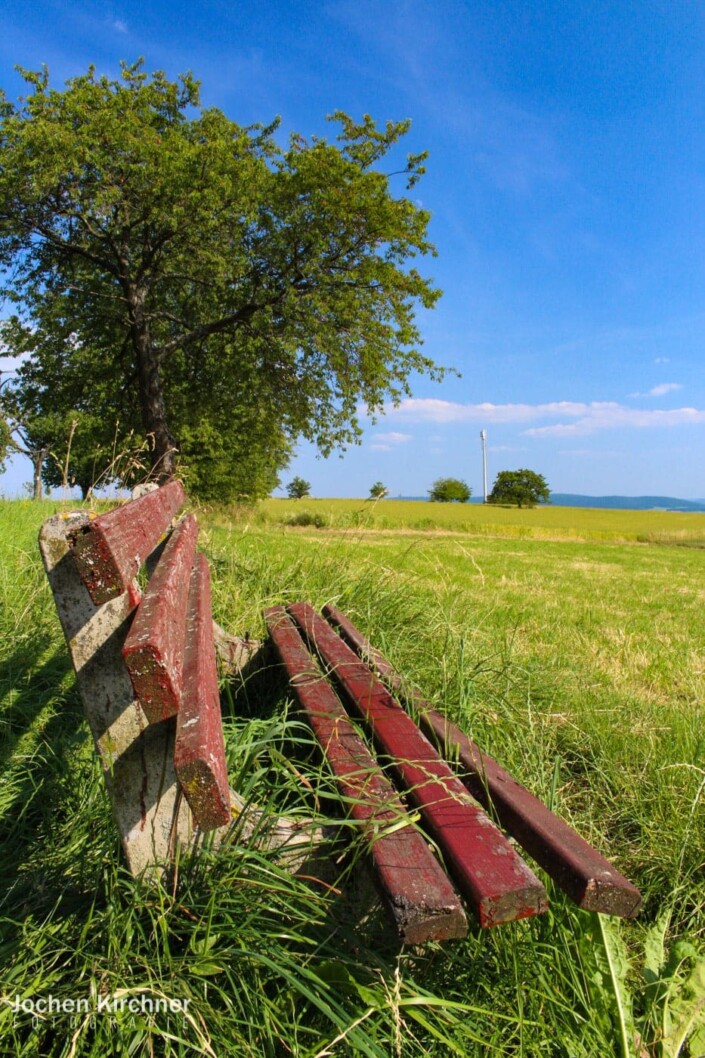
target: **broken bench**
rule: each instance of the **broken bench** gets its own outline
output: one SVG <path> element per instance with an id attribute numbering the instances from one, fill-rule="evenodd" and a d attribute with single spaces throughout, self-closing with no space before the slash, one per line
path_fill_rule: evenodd
<path id="1" fill-rule="evenodd" d="M 639 891 L 597 852 L 412 690 L 341 612 L 327 606 L 322 615 L 301 603 L 266 611 L 271 640 L 336 779 L 351 818 L 363 834 L 377 880 L 402 940 L 413 943 L 463 936 L 467 929 L 463 898 L 484 928 L 542 913 L 548 905 L 544 887 L 507 837 L 507 832 L 584 908 L 628 917 L 637 912 Z M 193 848 L 210 832 L 216 845 L 227 836 L 235 818 L 246 833 L 258 825 L 258 812 L 229 788 L 219 701 L 216 649 L 235 670 L 252 661 L 257 644 L 226 635 L 212 620 L 208 562 L 196 551 L 198 527 L 193 514 L 175 520 L 185 498 L 182 486 L 176 480 L 95 518 L 85 513 L 53 516 L 41 527 L 40 548 L 111 800 L 128 866 L 134 875 L 163 870 L 173 860 L 177 846 Z M 321 834 L 314 825 L 276 821 L 266 829 L 270 845 L 289 847 L 292 869 L 308 857 Z M 460 775 L 447 762 L 458 759 Z"/>
<path id="2" fill-rule="evenodd" d="M 256 645 L 227 635 L 212 621 L 209 568 L 205 556 L 196 553 L 198 527 L 193 514 L 173 523 L 186 498 L 180 482 L 172 481 L 95 518 L 84 512 L 56 515 L 44 522 L 38 542 L 110 798 L 127 865 L 134 875 L 161 871 L 173 860 L 177 845 L 187 849 L 198 845 L 209 831 L 217 845 L 235 820 L 247 830 L 257 825 L 257 813 L 229 788 L 220 710 L 216 647 L 232 669 L 244 665 Z M 277 820 L 269 829 L 270 843 L 298 848 L 302 857 L 315 834 Z M 143 590 L 137 579 L 142 569 L 148 579 Z"/>

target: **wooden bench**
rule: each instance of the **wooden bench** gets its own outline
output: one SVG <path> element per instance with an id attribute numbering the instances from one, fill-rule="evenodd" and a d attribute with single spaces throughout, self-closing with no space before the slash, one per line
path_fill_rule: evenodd
<path id="1" fill-rule="evenodd" d="M 464 900 L 483 928 L 540 914 L 548 907 L 544 886 L 518 854 L 506 831 L 584 908 L 628 917 L 637 912 L 640 893 L 600 855 L 403 682 L 342 613 L 328 606 L 320 615 L 305 603 L 267 609 L 265 616 L 272 643 L 337 781 L 352 820 L 364 837 L 376 878 L 402 940 L 413 943 L 462 937 L 467 930 Z M 219 652 L 232 671 L 252 662 L 259 645 L 226 635 L 212 620 L 208 562 L 197 548 L 198 526 L 193 514 L 174 521 L 186 498 L 179 482 L 172 482 L 96 518 L 84 513 L 54 516 L 40 530 L 40 547 L 110 796 L 128 867 L 136 875 L 166 869 L 179 848 L 195 848 L 208 833 L 216 847 L 236 825 L 248 833 L 260 825 L 259 813 L 229 788 L 220 710 L 216 656 Z M 287 847 L 294 870 L 313 853 L 321 832 L 311 823 L 295 826 L 276 820 L 266 830 L 268 844 Z M 459 760 L 462 772 L 458 776 L 448 760 Z"/>
<path id="2" fill-rule="evenodd" d="M 461 936 L 466 928 L 462 905 L 439 868 L 439 862 L 408 816 L 404 826 L 402 797 L 418 814 L 423 831 L 435 843 L 451 878 L 484 928 L 538 914 L 547 908 L 545 889 L 487 813 L 511 836 L 582 909 L 632 918 L 642 902 L 639 890 L 591 846 L 414 691 L 406 688 L 400 676 L 341 612 L 329 606 L 319 615 L 306 603 L 268 609 L 265 615 L 274 647 L 346 799 L 367 838 L 376 873 L 402 937 L 410 941 Z M 377 764 L 347 710 L 362 721 L 387 768 Z M 450 759 L 459 761 L 460 779 L 449 764 Z M 418 728 L 405 706 L 419 717 Z M 391 785 L 387 772 L 396 780 L 398 790 Z"/>
<path id="3" fill-rule="evenodd" d="M 196 553 L 198 526 L 192 514 L 173 522 L 186 497 L 180 483 L 173 481 L 96 518 L 82 512 L 50 518 L 40 532 L 40 549 L 75 671 L 84 708 L 104 774 L 127 865 L 134 875 L 155 871 L 160 873 L 173 861 L 177 848 L 192 849 L 209 833 L 217 846 L 235 822 L 248 831 L 258 825 L 258 814 L 229 788 L 220 710 L 216 648 L 230 669 L 243 666 L 258 645 L 227 636 L 212 620 L 209 567 L 204 555 Z M 298 863 L 318 836 L 316 831 L 275 821 L 267 830 L 270 844 L 289 845 Z M 149 578 L 143 592 L 136 579 L 143 568 Z"/>

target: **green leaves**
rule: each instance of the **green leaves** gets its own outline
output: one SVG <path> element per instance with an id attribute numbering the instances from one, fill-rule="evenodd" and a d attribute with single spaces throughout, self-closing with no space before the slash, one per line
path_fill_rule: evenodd
<path id="1" fill-rule="evenodd" d="M 421 354 L 415 307 L 432 308 L 441 293 L 410 264 L 412 259 L 436 252 L 427 237 L 428 213 L 391 193 L 389 176 L 376 168 L 409 130 L 409 121 L 389 122 L 380 129 L 368 114 L 360 122 L 340 112 L 332 116 L 342 127 L 336 143 L 294 136 L 285 150 L 275 140 L 276 125 L 243 127 L 216 109 L 199 109 L 198 84 L 190 73 L 171 83 L 160 70 L 148 77 L 141 61 L 123 67 L 119 81 L 97 76 L 93 68 L 58 91 L 50 86 L 47 73 L 24 73 L 31 91 L 25 100 L 2 111 L 0 186 L 0 264 L 6 268 L 5 295 L 16 301 L 26 349 L 35 357 L 33 371 L 40 403 L 59 400 L 67 413 L 74 385 L 53 387 L 69 334 L 72 360 L 111 370 L 107 385 L 98 387 L 88 412 L 115 427 L 117 406 L 139 407 L 141 434 L 153 438 L 152 464 L 171 470 L 175 447 L 188 467 L 202 466 L 192 477 L 196 490 L 215 491 L 204 469 L 204 437 L 214 437 L 210 461 L 222 479 L 232 436 L 223 419 L 250 421 L 253 404 L 266 409 L 274 444 L 251 463 L 281 468 L 296 437 L 313 440 L 323 453 L 358 440 L 358 406 L 373 412 L 409 393 L 409 380 L 415 371 L 440 379 L 444 371 Z M 408 156 L 403 171 L 410 187 L 423 172 L 424 153 Z M 264 473 L 252 487 L 258 493 L 272 477 Z M 267 447 L 267 436 L 255 431 L 256 443 Z"/>
<path id="2" fill-rule="evenodd" d="M 287 493 L 290 499 L 301 499 L 309 495 L 311 487 L 309 482 L 299 476 L 295 476 L 287 486 Z"/>
<path id="3" fill-rule="evenodd" d="M 526 506 L 531 507 L 541 502 L 548 503 L 550 499 L 550 491 L 544 476 L 527 469 L 520 469 L 515 471 L 501 471 L 497 476 L 491 493 L 488 498 L 488 502 L 499 504 L 514 504 L 520 507 Z"/>
<path id="4" fill-rule="evenodd" d="M 687 1041 L 691 1055 L 705 1054 L 705 954 L 697 950 L 690 941 L 679 940 L 668 946 L 667 935 L 671 915 L 670 911 L 663 914 L 647 932 L 644 944 L 644 976 L 647 983 L 645 992 L 646 1010 L 652 1033 L 660 1043 L 662 1058 L 676 1058 L 683 1053 Z"/>
<path id="5" fill-rule="evenodd" d="M 432 502 L 455 502 L 466 503 L 470 498 L 471 494 L 471 490 L 467 484 L 463 480 L 452 478 L 437 478 L 429 492 L 429 500 Z"/>
<path id="6" fill-rule="evenodd" d="M 5 462 L 12 449 L 12 439 L 10 427 L 6 419 L 3 415 L 0 408 L 0 472 L 4 471 Z"/>
<path id="7" fill-rule="evenodd" d="M 604 1024 L 606 1032 L 613 1025 L 622 1058 L 683 1058 L 687 1053 L 694 1056 L 705 1053 L 705 954 L 688 941 L 676 940 L 669 944 L 668 933 L 672 913 L 669 908 L 645 932 L 641 965 L 628 949 L 623 936 L 623 928 L 615 920 L 600 916 L 581 916 L 582 930 L 578 932 L 579 947 L 590 993 L 592 1017 Z M 640 976 L 646 986 L 637 993 L 634 986 Z"/>

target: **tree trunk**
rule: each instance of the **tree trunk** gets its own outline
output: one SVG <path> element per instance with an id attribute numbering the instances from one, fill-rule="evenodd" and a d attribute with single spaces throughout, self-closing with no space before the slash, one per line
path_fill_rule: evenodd
<path id="1" fill-rule="evenodd" d="M 176 444 L 167 424 L 166 409 L 158 358 L 154 349 L 144 308 L 144 292 L 131 286 L 129 298 L 132 338 L 137 360 L 139 393 L 142 421 L 145 432 L 152 440 L 152 469 L 150 477 L 161 484 L 173 476 L 175 469 Z"/>
<path id="2" fill-rule="evenodd" d="M 33 500 L 43 500 L 43 484 L 41 476 L 41 471 L 43 463 L 47 453 L 47 448 L 40 448 L 32 451 L 31 456 L 33 467 Z"/>

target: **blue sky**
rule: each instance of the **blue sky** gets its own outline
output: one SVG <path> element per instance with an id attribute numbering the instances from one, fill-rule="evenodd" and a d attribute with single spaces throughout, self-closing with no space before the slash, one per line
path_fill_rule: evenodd
<path id="1" fill-rule="evenodd" d="M 337 109 L 414 122 L 404 149 L 430 152 L 427 174 L 412 193 L 432 212 L 431 235 L 440 255 L 423 268 L 445 292 L 436 309 L 420 317 L 427 355 L 462 372 L 439 385 L 415 379 L 413 398 L 374 424 L 366 422 L 362 445 L 325 461 L 303 447 L 283 480 L 298 472 L 311 482 L 314 496 L 363 495 L 380 478 L 394 495 L 423 495 L 437 476 L 457 475 L 482 492 L 480 429 L 487 428 L 490 483 L 499 470 L 525 466 L 544 474 L 554 491 L 704 497 L 705 383 L 705 9 L 700 0 L 540 0 L 487 3 L 411 0 L 168 3 L 11 1 L 0 12 L 0 83 L 12 99 L 21 89 L 12 67 L 48 65 L 53 83 L 85 71 L 90 62 L 109 74 L 143 54 L 147 67 L 176 74 L 190 68 L 202 83 L 202 99 L 243 124 L 281 116 L 283 133 L 332 134 L 324 116 Z M 17 461 L 0 482 L 0 493 L 16 494 L 29 476 L 27 461 Z"/>

